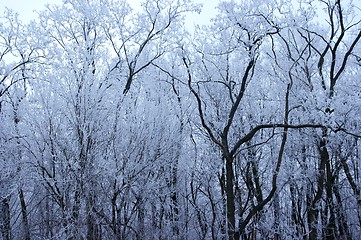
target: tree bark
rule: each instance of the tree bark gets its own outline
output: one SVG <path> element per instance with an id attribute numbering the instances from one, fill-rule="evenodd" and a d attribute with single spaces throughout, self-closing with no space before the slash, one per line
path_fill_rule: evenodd
<path id="1" fill-rule="evenodd" d="M 227 198 L 226 200 L 227 212 L 227 216 L 228 236 L 229 240 L 234 240 L 239 238 L 238 235 L 235 230 L 235 199 L 233 185 L 234 187 L 234 180 L 233 163 L 233 159 L 229 157 L 230 158 L 226 158 L 226 194 Z"/>
<path id="2" fill-rule="evenodd" d="M 3 198 L 1 203 L 2 205 L 1 213 L 2 217 L 2 226 L 1 230 L 2 234 L 2 238 L 5 240 L 10 240 L 12 239 L 11 235 L 11 231 L 10 214 L 10 196 L 5 196 L 7 197 Z"/>
<path id="3" fill-rule="evenodd" d="M 19 191 L 19 196 L 21 207 L 21 211 L 23 220 L 24 228 L 24 240 L 30 240 L 30 231 L 27 213 L 27 208 L 25 200 L 24 195 L 22 188 L 20 188 Z"/>
<path id="4" fill-rule="evenodd" d="M 320 162 L 318 173 L 317 188 L 317 190 L 316 195 L 311 203 L 310 208 L 307 215 L 308 219 L 309 229 L 309 239 L 317 239 L 317 233 L 318 217 L 320 200 L 321 200 L 323 193 L 325 178 L 325 173 L 327 161 L 329 161 L 329 155 L 328 151 L 326 147 L 326 139 L 322 138 L 319 144 Z"/>

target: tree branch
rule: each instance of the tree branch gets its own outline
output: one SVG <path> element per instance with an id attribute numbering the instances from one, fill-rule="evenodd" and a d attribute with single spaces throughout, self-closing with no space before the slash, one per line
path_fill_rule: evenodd
<path id="1" fill-rule="evenodd" d="M 319 124 L 308 124 L 292 125 L 286 124 L 282 123 L 284 124 L 265 124 L 259 125 L 254 128 L 247 134 L 243 137 L 237 141 L 232 150 L 230 153 L 233 156 L 237 151 L 240 146 L 246 142 L 250 141 L 254 136 L 257 132 L 263 129 L 282 128 L 296 129 L 311 128 L 326 128 L 326 126 Z"/>
<path id="2" fill-rule="evenodd" d="M 191 84 L 192 82 L 192 76 L 190 71 L 189 66 L 185 57 L 182 58 L 183 62 L 187 70 L 188 80 L 188 86 L 191 92 L 194 96 L 195 97 L 197 102 L 199 115 L 201 120 L 202 127 L 206 130 L 211 140 L 219 146 L 224 150 L 224 147 L 221 142 L 218 141 L 215 137 L 212 131 L 206 122 L 204 116 L 201 99 L 199 95 L 193 88 Z"/>

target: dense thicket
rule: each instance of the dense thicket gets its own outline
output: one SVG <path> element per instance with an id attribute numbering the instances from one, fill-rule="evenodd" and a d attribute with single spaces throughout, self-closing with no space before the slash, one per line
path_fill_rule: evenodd
<path id="1" fill-rule="evenodd" d="M 360 75 L 361 57 L 361 7 L 358 2 L 333 0 L 299 1 L 295 3 L 280 0 L 238 1 L 221 1 L 216 15 L 208 25 L 196 27 L 192 34 L 183 20 L 201 9 L 189 0 L 146 0 L 138 10 L 132 10 L 125 0 L 67 0 L 60 6 L 50 6 L 29 24 L 22 24 L 15 13 L 7 9 L 0 21 L 0 239 L 299 239 L 358 239 L 361 234 L 361 181 L 360 177 L 361 99 Z"/>

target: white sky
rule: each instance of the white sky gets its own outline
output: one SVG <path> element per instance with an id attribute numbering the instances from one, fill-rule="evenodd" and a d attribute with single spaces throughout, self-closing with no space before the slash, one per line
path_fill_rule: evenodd
<path id="1" fill-rule="evenodd" d="M 27 23 L 32 19 L 36 18 L 37 14 L 36 11 L 40 11 L 45 9 L 45 4 L 62 4 L 62 0 L 0 0 L 0 17 L 2 16 L 5 10 L 5 7 L 12 9 L 19 13 L 19 16 L 23 23 Z M 219 0 L 194 0 L 194 2 L 199 3 L 203 3 L 203 10 L 201 15 L 197 14 L 193 14 L 187 18 L 187 24 L 193 26 L 196 24 L 206 24 L 212 16 L 213 18 L 216 11 L 215 8 Z M 140 0 L 127 0 L 131 2 L 138 1 Z"/>
<path id="2" fill-rule="evenodd" d="M 48 4 L 61 4 L 63 0 L 0 0 L 0 16 L 2 16 L 5 10 L 5 7 L 7 7 L 14 10 L 19 13 L 20 18 L 24 23 L 29 21 L 32 19 L 36 18 L 37 14 L 33 11 L 40 11 L 45 9 L 45 5 Z"/>

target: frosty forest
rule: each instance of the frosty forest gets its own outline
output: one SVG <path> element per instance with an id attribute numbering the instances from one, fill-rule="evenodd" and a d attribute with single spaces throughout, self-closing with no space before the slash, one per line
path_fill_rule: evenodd
<path id="1" fill-rule="evenodd" d="M 195 28 L 194 32 L 187 29 L 184 22 L 189 14 L 201 11 L 201 6 L 188 0 L 144 0 L 141 9 L 132 10 L 125 0 L 64 0 L 64 5 L 50 6 L 34 21 L 25 24 L 18 20 L 17 14 L 10 10 L 1 13 L 0 30 L 0 239 L 96 239 L 229 239 L 359 239 L 361 235 L 361 40 L 361 1 L 337 0 L 313 0 L 285 1 L 281 0 L 221 1 L 209 24 Z"/>

